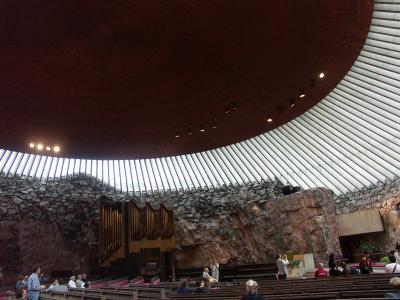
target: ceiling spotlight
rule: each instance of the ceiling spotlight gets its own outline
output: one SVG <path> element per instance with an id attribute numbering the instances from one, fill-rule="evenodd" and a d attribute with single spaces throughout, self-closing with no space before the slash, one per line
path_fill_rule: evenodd
<path id="1" fill-rule="evenodd" d="M 39 144 L 41 143 L 37 144 L 37 149 L 39 150 L 43 150 L 43 144 Z"/>
<path id="2" fill-rule="evenodd" d="M 35 144 L 33 143 L 29 143 L 29 147 L 32 148 L 36 147 L 35 146 Z"/>
<path id="3" fill-rule="evenodd" d="M 53 149 L 53 151 L 57 153 L 60 152 L 60 147 L 58 146 L 54 146 Z"/>
<path id="4" fill-rule="evenodd" d="M 293 99 L 289 99 L 290 107 L 291 108 L 293 108 L 295 105 L 295 100 Z"/>
<path id="5" fill-rule="evenodd" d="M 302 98 L 304 98 L 306 95 L 304 93 L 300 93 L 299 97 Z"/>
<path id="6" fill-rule="evenodd" d="M 51 147 L 50 146 L 46 146 L 46 150 L 49 151 L 51 151 Z"/>
<path id="7" fill-rule="evenodd" d="M 232 103 L 232 108 L 233 110 L 237 110 L 238 108 L 238 104 L 237 100 L 234 100 Z"/>
<path id="8" fill-rule="evenodd" d="M 190 126 L 188 130 L 188 134 L 191 135 L 193 134 L 192 130 L 192 126 Z"/>
<path id="9" fill-rule="evenodd" d="M 321 79 L 325 77 L 325 73 L 321 72 L 318 76 L 320 79 L 321 77 Z"/>
<path id="10" fill-rule="evenodd" d="M 224 112 L 225 114 L 229 114 L 230 113 L 230 109 L 228 104 L 227 106 L 226 104 Z"/>
<path id="11" fill-rule="evenodd" d="M 175 138 L 179 138 L 180 137 L 180 133 L 179 130 L 177 130 L 175 136 Z"/>
<path id="12" fill-rule="evenodd" d="M 273 119 L 271 118 L 269 118 L 268 117 L 267 122 L 269 122 L 269 123 L 273 121 Z"/>
<path id="13" fill-rule="evenodd" d="M 203 123 L 200 127 L 200 132 L 205 132 L 206 131 L 204 126 Z"/>
<path id="14" fill-rule="evenodd" d="M 214 129 L 217 128 L 217 124 L 216 120 L 214 120 L 211 127 Z"/>

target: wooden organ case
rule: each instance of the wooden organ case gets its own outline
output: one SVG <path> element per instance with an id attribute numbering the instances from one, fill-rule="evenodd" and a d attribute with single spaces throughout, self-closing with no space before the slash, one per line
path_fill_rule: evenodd
<path id="1" fill-rule="evenodd" d="M 141 275 L 146 278 L 150 278 L 156 275 L 160 276 L 161 280 L 167 280 L 172 274 L 173 262 L 172 251 L 175 247 L 174 218 L 172 210 L 161 204 L 159 209 L 154 209 L 149 203 L 140 209 L 133 201 L 128 202 L 110 203 L 110 201 L 101 201 L 100 206 L 99 238 L 100 244 L 100 267 L 119 269 L 121 273 L 128 273 L 134 276 Z"/>

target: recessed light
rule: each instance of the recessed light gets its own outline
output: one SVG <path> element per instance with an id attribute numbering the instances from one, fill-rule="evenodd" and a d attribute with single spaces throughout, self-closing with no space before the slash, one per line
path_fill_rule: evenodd
<path id="1" fill-rule="evenodd" d="M 268 118 L 267 121 L 268 122 L 272 122 L 274 120 L 272 118 Z"/>
<path id="2" fill-rule="evenodd" d="M 180 134 L 178 130 L 175 135 L 175 138 L 179 138 L 180 136 Z"/>
<path id="3" fill-rule="evenodd" d="M 40 142 L 37 146 L 38 151 L 39 150 L 43 150 L 43 144 L 40 144 Z"/>
<path id="4" fill-rule="evenodd" d="M 302 92 L 299 96 L 300 98 L 304 98 L 306 95 L 303 93 Z"/>
<path id="5" fill-rule="evenodd" d="M 206 131 L 204 126 L 203 123 L 200 127 L 200 132 L 205 132 Z"/>
<path id="6" fill-rule="evenodd" d="M 192 135 L 193 134 L 192 129 L 192 128 L 190 125 L 188 132 L 189 135 Z"/>
<path id="7" fill-rule="evenodd" d="M 233 110 L 237 110 L 238 108 L 238 104 L 237 100 L 234 100 L 232 103 L 232 108 Z"/>
<path id="8" fill-rule="evenodd" d="M 226 105 L 225 108 L 224 112 L 226 113 L 224 114 L 229 114 L 230 112 L 230 110 L 229 105 Z"/>
<path id="9" fill-rule="evenodd" d="M 322 71 L 319 75 L 319 79 L 320 77 L 321 79 L 325 77 L 325 75 Z"/>
<path id="10" fill-rule="evenodd" d="M 33 143 L 29 143 L 29 147 L 32 148 L 36 147 L 35 146 L 35 144 Z"/>
<path id="11" fill-rule="evenodd" d="M 50 146 L 46 146 L 46 150 L 49 151 L 51 151 L 51 147 Z"/>
<path id="12" fill-rule="evenodd" d="M 57 153 L 60 152 L 60 147 L 58 146 L 54 146 L 53 149 L 53 151 Z"/>
<path id="13" fill-rule="evenodd" d="M 215 119 L 212 124 L 212 128 L 214 129 L 217 128 L 217 124 Z"/>

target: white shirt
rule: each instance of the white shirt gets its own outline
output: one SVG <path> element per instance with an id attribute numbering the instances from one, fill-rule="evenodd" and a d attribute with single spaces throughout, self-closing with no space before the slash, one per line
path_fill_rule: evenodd
<path id="1" fill-rule="evenodd" d="M 76 284 L 75 281 L 71 280 L 68 282 L 68 287 L 71 288 L 76 288 Z"/>
<path id="2" fill-rule="evenodd" d="M 84 288 L 84 286 L 85 282 L 80 279 L 79 278 L 76 282 L 76 286 L 79 288 Z"/>
<path id="3" fill-rule="evenodd" d="M 396 251 L 394 252 L 394 256 L 396 259 L 396 263 L 399 264 L 400 264 L 400 255 L 398 251 Z"/>
<path id="4" fill-rule="evenodd" d="M 390 263 L 385 266 L 385 272 L 388 273 L 400 273 L 400 265 L 396 263 Z"/>
<path id="5" fill-rule="evenodd" d="M 289 265 L 289 261 L 286 259 L 278 259 L 277 258 L 276 263 L 278 270 L 278 274 L 288 274 L 287 267 Z"/>

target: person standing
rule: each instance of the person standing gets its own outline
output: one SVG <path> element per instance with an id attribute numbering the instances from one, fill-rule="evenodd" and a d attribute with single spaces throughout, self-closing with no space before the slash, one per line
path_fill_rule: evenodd
<path id="1" fill-rule="evenodd" d="M 40 282 L 38 277 L 40 273 L 40 266 L 37 266 L 37 265 L 33 267 L 32 274 L 29 276 L 28 281 L 28 296 L 29 300 L 38 300 L 40 295 L 41 285 L 40 287 Z"/>
<path id="2" fill-rule="evenodd" d="M 214 280 L 214 282 L 219 282 L 219 264 L 215 258 L 214 261 L 211 265 L 211 269 L 212 275 L 211 275 Z"/>
<path id="3" fill-rule="evenodd" d="M 385 273 L 400 273 L 400 265 L 396 263 L 396 259 L 393 254 L 388 256 L 390 263 L 385 265 Z"/>
<path id="4" fill-rule="evenodd" d="M 396 243 L 396 245 L 395 249 L 394 254 L 393 254 L 396 260 L 396 263 L 399 264 L 400 264 L 400 247 L 399 243 Z"/>
<path id="5" fill-rule="evenodd" d="M 287 267 L 289 264 L 286 253 L 282 258 L 281 254 L 278 254 L 276 257 L 276 263 L 278 270 L 277 276 L 277 280 L 282 280 L 287 278 L 288 270 L 287 272 Z"/>

